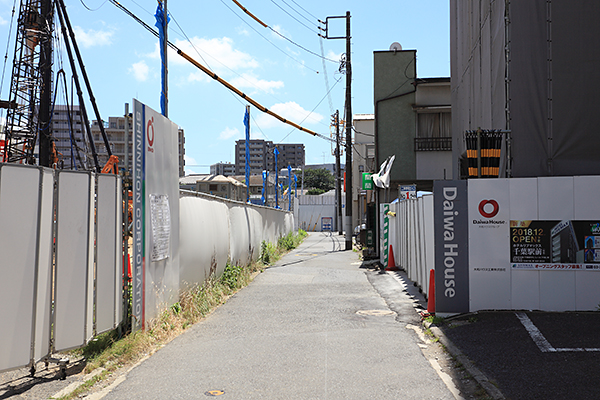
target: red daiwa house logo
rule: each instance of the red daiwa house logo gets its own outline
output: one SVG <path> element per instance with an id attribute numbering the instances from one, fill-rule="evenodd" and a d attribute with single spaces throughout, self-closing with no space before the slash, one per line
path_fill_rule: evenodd
<path id="1" fill-rule="evenodd" d="M 148 150 L 150 152 L 154 152 L 154 150 L 153 145 L 155 136 L 154 127 L 154 121 L 153 117 L 148 120 L 146 132 L 147 132 Z"/>
<path id="2" fill-rule="evenodd" d="M 498 214 L 499 210 L 499 205 L 497 201 L 492 199 L 488 200 L 483 200 L 479 203 L 479 207 L 478 208 L 480 214 L 485 218 L 492 218 L 496 216 Z"/>

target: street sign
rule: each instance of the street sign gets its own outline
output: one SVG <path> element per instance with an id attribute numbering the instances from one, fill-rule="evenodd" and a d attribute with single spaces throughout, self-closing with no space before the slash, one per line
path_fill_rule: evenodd
<path id="1" fill-rule="evenodd" d="M 416 199 L 417 197 L 417 193 L 416 184 L 411 184 L 413 185 L 400 185 L 400 200 L 412 199 Z"/>
<path id="2" fill-rule="evenodd" d="M 363 174 L 362 172 L 362 190 L 373 190 L 373 183 L 372 174 L 368 172 L 364 172 Z"/>

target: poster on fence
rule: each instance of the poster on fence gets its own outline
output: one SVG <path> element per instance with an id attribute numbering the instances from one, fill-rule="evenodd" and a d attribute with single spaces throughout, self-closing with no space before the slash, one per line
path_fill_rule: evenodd
<path id="1" fill-rule="evenodd" d="M 600 221 L 564 220 L 510 220 L 511 250 L 511 268 L 519 269 L 543 270 L 547 269 L 556 270 L 600 270 Z"/>
<path id="2" fill-rule="evenodd" d="M 134 213 L 133 218 L 132 325 L 134 330 L 143 329 L 149 319 L 156 317 L 162 310 L 178 301 L 179 283 L 179 197 L 178 180 L 179 176 L 178 155 L 178 126 L 153 109 L 134 99 L 133 104 L 133 205 Z"/>

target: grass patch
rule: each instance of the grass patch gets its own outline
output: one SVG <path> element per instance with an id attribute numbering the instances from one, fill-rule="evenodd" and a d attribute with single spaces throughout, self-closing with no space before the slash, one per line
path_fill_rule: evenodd
<path id="1" fill-rule="evenodd" d="M 297 234 L 291 233 L 279 240 L 277 246 L 270 243 L 262 242 L 261 253 L 258 261 L 246 266 L 239 266 L 228 263 L 222 275 L 218 277 L 213 275 L 201 284 L 180 293 L 180 300 L 167 309 L 158 317 L 147 324 L 146 330 L 133 332 L 120 338 L 116 330 L 99 335 L 82 348 L 72 351 L 71 355 L 84 357 L 86 361 L 84 372 L 88 373 L 99 368 L 106 368 L 102 373 L 87 381 L 69 395 L 62 397 L 61 400 L 71 400 L 86 392 L 95 384 L 103 380 L 118 368 L 132 364 L 149 355 L 194 324 L 204 318 L 231 296 L 250 283 L 256 274 L 262 272 L 266 266 L 273 264 L 285 253 L 297 247 L 308 234 L 301 230 Z"/>
<path id="2" fill-rule="evenodd" d="M 434 315 L 430 315 L 430 316 L 424 318 L 425 320 L 426 321 L 433 325 L 437 326 L 441 326 L 445 324 L 445 322 L 444 318 L 435 316 Z"/>

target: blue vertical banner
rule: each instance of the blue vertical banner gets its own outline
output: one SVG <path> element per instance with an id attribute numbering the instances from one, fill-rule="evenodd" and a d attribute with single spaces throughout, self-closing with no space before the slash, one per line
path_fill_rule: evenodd
<path id="1" fill-rule="evenodd" d="M 291 193 L 292 191 L 291 186 L 292 174 L 292 170 L 291 165 L 288 165 L 288 211 L 291 211 L 292 198 Z"/>
<path id="2" fill-rule="evenodd" d="M 249 202 L 250 198 L 249 194 L 250 182 L 250 153 L 249 149 L 250 141 L 250 136 L 249 105 L 246 109 L 244 118 L 245 134 L 245 159 L 246 157 L 245 166 L 245 181 L 247 188 L 247 197 L 246 201 Z"/>
<path id="3" fill-rule="evenodd" d="M 294 174 L 294 189 L 295 197 L 298 198 L 297 189 L 297 185 L 298 179 L 297 181 L 297 176 L 298 175 Z"/>
<path id="4" fill-rule="evenodd" d="M 162 2 L 158 0 L 158 4 L 155 15 L 156 21 L 155 25 L 158 29 L 159 33 L 159 44 L 161 60 L 163 68 L 161 68 L 161 96 L 160 98 L 161 114 L 166 117 L 167 109 L 166 85 L 167 83 L 167 68 L 165 67 L 166 59 L 166 54 L 165 35 L 167 26 L 170 21 L 170 17 L 167 14 L 167 18 L 165 22 L 165 14 L 163 8 Z"/>
<path id="5" fill-rule="evenodd" d="M 278 203 L 279 199 L 278 190 L 279 185 L 278 174 L 279 171 L 278 166 L 278 156 L 279 152 L 276 146 L 274 149 L 275 164 L 276 178 L 275 183 L 275 187 L 276 203 L 275 208 L 279 208 L 279 204 Z"/>
<path id="6" fill-rule="evenodd" d="M 263 207 L 265 204 L 265 200 L 267 195 L 266 192 L 266 184 L 268 176 L 268 171 L 263 171 L 262 174 L 263 180 L 262 193 L 261 200 Z"/>

